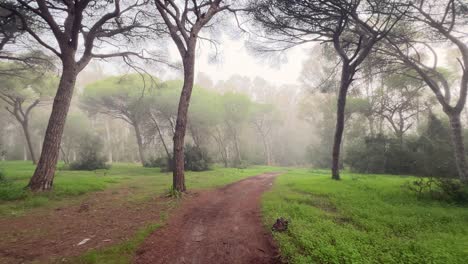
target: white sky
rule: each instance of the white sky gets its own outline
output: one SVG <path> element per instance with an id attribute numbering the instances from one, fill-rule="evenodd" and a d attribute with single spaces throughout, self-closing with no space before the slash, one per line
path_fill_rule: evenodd
<path id="1" fill-rule="evenodd" d="M 215 62 L 210 59 L 210 52 L 212 55 L 215 49 L 206 44 L 200 44 L 198 55 L 198 59 L 196 67 L 196 72 L 202 72 L 209 75 L 214 81 L 222 80 L 226 80 L 231 76 L 236 74 L 249 77 L 253 79 L 258 76 L 272 83 L 280 85 L 283 84 L 297 84 L 299 75 L 302 69 L 302 65 L 305 58 L 304 48 L 298 47 L 285 52 L 284 56 L 287 59 L 278 59 L 279 54 L 272 54 L 268 55 L 269 59 L 264 56 L 259 56 L 248 51 L 245 46 L 245 39 L 234 40 L 225 36 L 221 38 L 218 48 L 218 56 Z"/>
<path id="2" fill-rule="evenodd" d="M 246 37 L 235 40 L 225 35 L 218 39 L 217 49 L 218 53 L 215 59 L 213 59 L 216 50 L 212 45 L 205 41 L 199 42 L 197 51 L 196 70 L 196 77 L 198 72 L 202 72 L 215 82 L 228 79 L 234 75 L 239 75 L 251 78 L 260 77 L 266 80 L 270 83 L 278 85 L 287 84 L 298 84 L 298 78 L 301 71 L 303 62 L 305 59 L 305 46 L 291 49 L 282 54 L 274 53 L 262 56 L 254 54 L 247 49 L 245 45 Z M 174 44 L 170 43 L 170 56 L 172 60 L 180 61 L 179 55 Z M 165 79 L 177 78 L 177 72 L 166 73 Z"/>

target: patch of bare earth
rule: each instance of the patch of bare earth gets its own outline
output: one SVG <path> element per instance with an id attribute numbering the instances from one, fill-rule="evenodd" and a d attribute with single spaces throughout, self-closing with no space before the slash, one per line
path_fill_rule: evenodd
<path id="1" fill-rule="evenodd" d="M 24 216 L 18 217 L 0 217 L 0 263 L 49 263 L 61 260 L 68 257 L 79 255 L 91 249 L 95 249 L 119 243 L 133 236 L 137 230 L 148 224 L 158 222 L 161 210 L 165 208 L 164 198 L 153 199 L 138 203 L 127 201 L 127 198 L 132 196 L 135 191 L 130 188 L 122 188 L 120 189 L 110 189 L 88 195 L 81 203 L 60 208 L 33 211 Z M 89 239 L 83 245 L 77 245 L 85 239 Z"/>
<path id="2" fill-rule="evenodd" d="M 168 223 L 162 228 L 151 234 L 137 252 L 134 262 L 138 264 L 154 264 L 161 263 L 180 264 L 184 263 L 201 264 L 228 263 L 251 264 L 279 263 L 278 252 L 269 231 L 262 225 L 260 203 L 261 194 L 271 186 L 274 179 L 278 174 L 274 173 L 268 173 L 240 181 L 219 189 L 199 193 L 185 200 L 169 219 Z"/>

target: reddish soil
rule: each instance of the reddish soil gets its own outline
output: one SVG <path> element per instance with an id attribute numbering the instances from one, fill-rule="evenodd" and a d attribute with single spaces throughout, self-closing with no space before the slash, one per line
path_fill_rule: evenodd
<path id="1" fill-rule="evenodd" d="M 134 236 L 135 232 L 147 224 L 158 222 L 159 214 L 164 207 L 164 199 L 159 198 L 139 203 L 126 201 L 129 196 L 138 190 L 126 189 L 111 189 L 91 194 L 77 204 L 55 209 L 41 209 L 30 212 L 25 216 L 0 218 L 0 263 L 50 263 L 63 260 L 71 256 L 79 255 L 89 250 L 116 244 Z M 82 245 L 77 245 L 86 238 L 90 240 Z"/>
<path id="2" fill-rule="evenodd" d="M 138 264 L 149 264 L 166 263 L 175 264 L 190 263 L 195 264 L 228 263 L 233 264 L 237 263 L 242 264 L 253 263 L 257 264 L 270 263 L 279 263 L 278 252 L 269 233 L 263 225 L 261 219 L 260 200 L 261 194 L 271 186 L 274 179 L 278 174 L 270 173 L 250 178 L 234 183 L 222 188 L 193 195 L 190 199 L 186 199 L 170 218 L 167 225 L 151 234 L 137 252 L 134 262 Z"/>

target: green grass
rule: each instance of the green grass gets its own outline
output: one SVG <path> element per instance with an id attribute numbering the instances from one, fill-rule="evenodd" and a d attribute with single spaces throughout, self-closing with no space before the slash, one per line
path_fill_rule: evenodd
<path id="1" fill-rule="evenodd" d="M 276 218 L 284 217 L 290 220 L 289 231 L 282 233 L 273 233 L 279 244 L 282 256 L 291 263 L 443 263 L 466 263 L 468 256 L 468 208 L 445 203 L 418 199 L 416 195 L 401 187 L 412 178 L 386 175 L 363 175 L 344 173 L 343 180 L 337 182 L 330 179 L 330 174 L 325 171 L 309 171 L 304 169 L 291 171 L 277 178 L 272 190 L 264 195 L 262 205 L 266 225 L 270 227 Z"/>
<path id="2" fill-rule="evenodd" d="M 84 171 L 57 170 L 55 178 L 53 191 L 45 193 L 34 194 L 24 189 L 34 171 L 34 167 L 30 162 L 18 161 L 0 162 L 0 169 L 3 173 L 5 179 L 0 182 L 0 216 L 10 216 L 21 215 L 31 208 L 53 206 L 60 202 L 75 202 L 85 194 L 110 188 L 126 187 L 135 189 L 135 195 L 128 197 L 129 200 L 140 201 L 165 192 L 172 183 L 172 175 L 168 173 L 161 173 L 158 168 L 144 168 L 137 164 L 125 164 L 121 163 L 113 164 L 110 170 Z M 204 172 L 186 172 L 186 184 L 189 189 L 203 189 L 221 186 L 250 176 L 277 169 L 272 167 L 254 167 L 246 169 L 218 168 Z"/>

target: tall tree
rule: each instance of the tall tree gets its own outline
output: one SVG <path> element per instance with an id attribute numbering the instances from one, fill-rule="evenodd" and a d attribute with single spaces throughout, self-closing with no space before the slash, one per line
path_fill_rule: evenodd
<path id="1" fill-rule="evenodd" d="M 252 104 L 249 97 L 243 94 L 230 92 L 226 92 L 222 97 L 222 100 L 224 108 L 224 114 L 223 118 L 228 136 L 230 137 L 234 146 L 236 156 L 234 162 L 235 165 L 238 166 L 242 165 L 243 159 L 242 157 L 240 137 L 241 130 L 243 125 L 248 121 L 250 112 L 250 108 Z"/>
<path id="2" fill-rule="evenodd" d="M 46 102 L 52 95 L 54 89 L 56 88 L 57 80 L 50 72 L 45 72 L 38 68 L 33 68 L 17 66 L 18 63 L 7 63 L 3 64 L 0 64 L 0 71 L 6 72 L 12 69 L 15 69 L 15 74 L 0 74 L 0 99 L 6 103 L 5 109 L 18 121 L 22 128 L 33 165 L 37 163 L 36 155 L 32 140 L 29 126 L 31 111 L 42 103 Z M 19 71 L 18 69 L 23 69 Z"/>
<path id="3" fill-rule="evenodd" d="M 311 42 L 331 43 L 341 60 L 341 76 L 337 100 L 337 116 L 332 156 L 332 179 L 340 180 L 339 169 L 339 164 L 341 145 L 343 136 L 346 100 L 349 88 L 356 77 L 361 65 L 376 44 L 385 37 L 398 20 L 398 16 L 394 15 L 395 1 L 367 0 L 341 0 L 325 1 L 321 0 L 301 1 L 275 0 L 264 0 L 260 1 L 253 1 L 251 9 L 255 19 L 266 29 L 265 38 L 273 45 L 275 50 L 283 50 L 293 46 Z"/>
<path id="4" fill-rule="evenodd" d="M 379 89 L 374 97 L 376 97 L 377 104 L 376 108 L 377 114 L 384 118 L 388 123 L 399 141 L 401 147 L 402 147 L 404 134 L 412 127 L 416 120 L 417 115 L 424 111 L 428 103 L 426 100 L 426 105 L 421 102 L 423 99 L 422 89 L 424 88 L 424 84 L 414 76 L 415 73 L 406 72 L 404 75 L 398 72 L 386 76 L 383 86 Z"/>
<path id="5" fill-rule="evenodd" d="M 178 191 L 186 191 L 184 169 L 184 143 L 187 125 L 187 115 L 194 83 L 195 67 L 195 51 L 201 30 L 219 13 L 224 10 L 228 9 L 228 5 L 223 4 L 221 0 L 186 0 L 182 1 L 166 0 L 154 0 L 157 10 L 161 16 L 167 28 L 169 35 L 177 47 L 182 60 L 184 75 L 184 82 L 180 96 L 176 123 L 174 137 L 174 155 L 173 188 Z"/>
<path id="6" fill-rule="evenodd" d="M 431 0 L 422 0 L 414 2 L 407 2 L 410 12 L 405 12 L 402 24 L 386 37 L 386 48 L 384 52 L 393 56 L 401 64 L 417 73 L 419 77 L 430 88 L 444 112 L 449 118 L 451 129 L 451 134 L 457 168 L 460 180 L 468 182 L 468 165 L 466 159 L 465 148 L 460 115 L 465 106 L 468 89 L 468 44 L 464 41 L 466 25 L 468 21 L 468 5 L 462 1 L 450 0 L 439 1 Z M 455 82 L 449 78 L 446 71 L 439 66 L 440 58 L 437 49 L 441 42 L 457 49 L 459 69 L 455 75 Z"/>
<path id="7" fill-rule="evenodd" d="M 252 112 L 250 116 L 250 120 L 261 139 L 263 144 L 266 165 L 272 165 L 274 161 L 273 162 L 271 143 L 271 135 L 272 131 L 276 125 L 280 122 L 279 115 L 274 106 L 270 104 L 254 104 L 252 107 Z"/>
<path id="8" fill-rule="evenodd" d="M 93 1 L 89 0 L 71 0 L 63 1 L 41 0 L 34 1 L 30 0 L 7 1 L 0 2 L 0 7 L 13 13 L 18 20 L 18 28 L 25 32 L 27 36 L 45 49 L 59 58 L 61 63 L 61 76 L 46 132 L 39 162 L 28 186 L 32 191 L 46 191 L 52 188 L 55 171 L 59 153 L 61 140 L 77 76 L 88 64 L 94 58 L 128 57 L 132 55 L 140 56 L 142 55 L 132 51 L 120 51 L 125 49 L 122 44 L 129 40 L 142 35 L 142 30 L 153 28 L 142 24 L 147 20 L 144 12 L 138 12 L 138 9 L 147 3 L 143 0 L 126 1 L 123 5 L 120 0 Z M 118 47 L 119 51 L 112 53 L 99 53 L 99 45 L 104 45 L 110 42 L 114 47 Z"/>
<path id="9" fill-rule="evenodd" d="M 130 125 L 134 130 L 138 147 L 140 161 L 144 166 L 146 161 L 145 155 L 144 140 L 142 130 L 143 121 L 149 116 L 148 103 L 149 97 L 153 94 L 156 83 L 154 81 L 153 77 L 146 75 L 132 74 L 130 75 L 111 77 L 98 81 L 87 86 L 84 91 L 82 98 L 82 102 L 85 109 L 92 114 L 101 113 L 124 121 Z"/>

